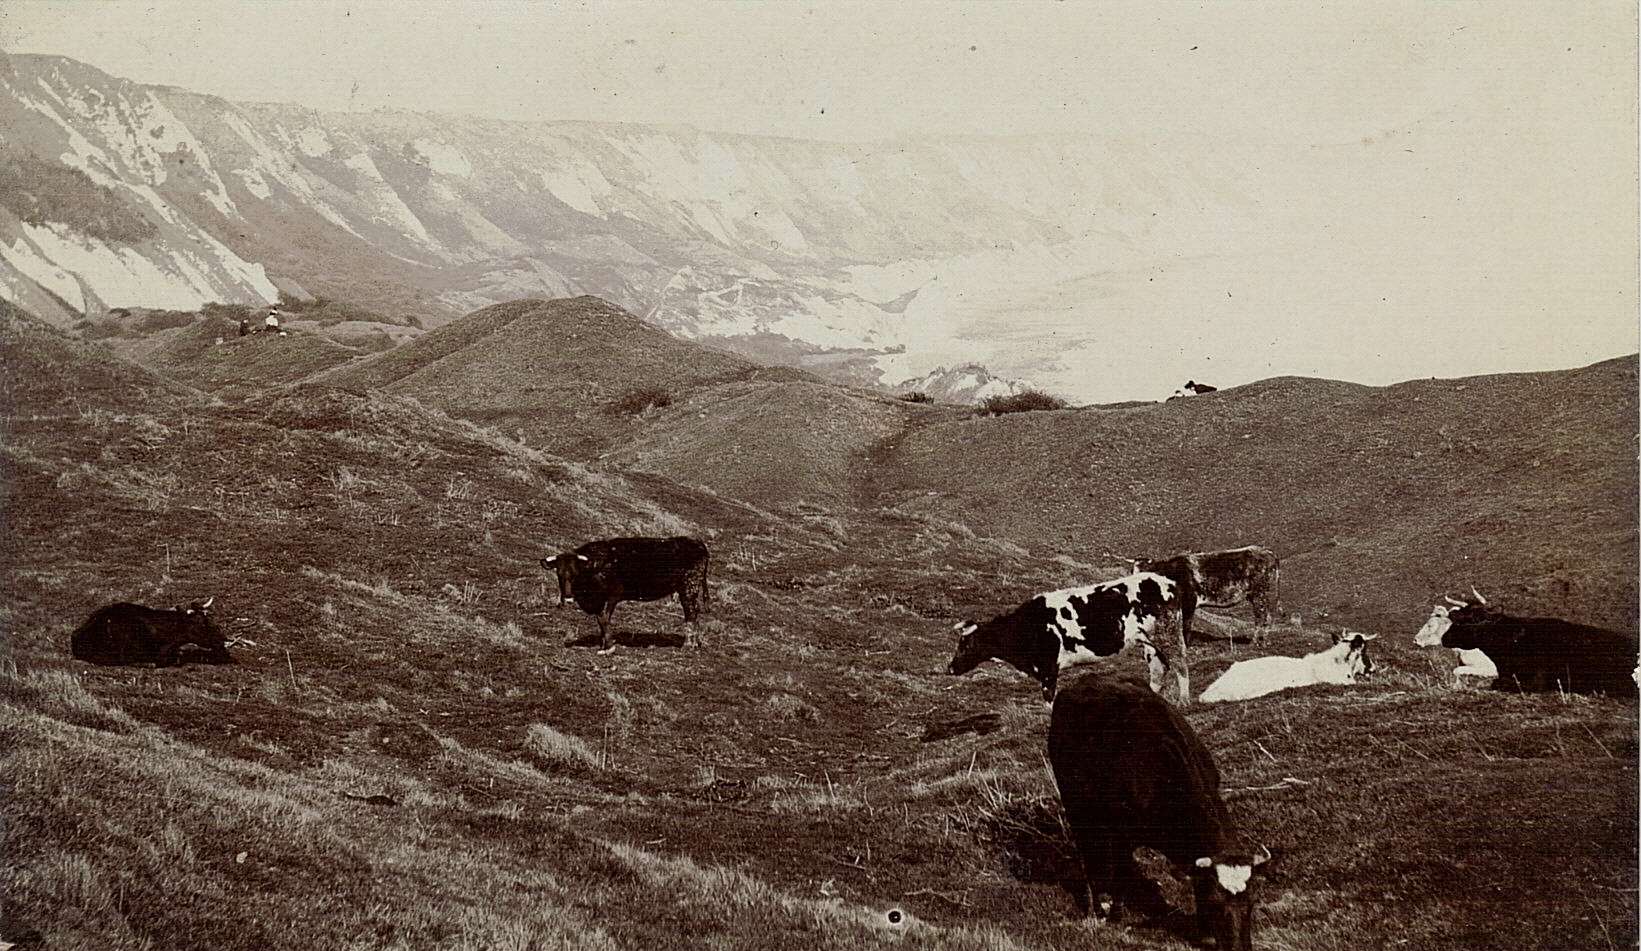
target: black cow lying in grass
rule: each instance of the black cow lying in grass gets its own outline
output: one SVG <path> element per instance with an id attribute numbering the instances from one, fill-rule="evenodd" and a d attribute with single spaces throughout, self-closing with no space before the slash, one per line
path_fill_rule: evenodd
<path id="1" fill-rule="evenodd" d="M 669 538 L 632 537 L 598 540 L 540 561 L 543 567 L 557 573 L 561 607 L 571 600 L 598 619 L 601 652 L 607 653 L 614 648 L 609 642 L 609 626 L 616 605 L 622 601 L 651 601 L 678 595 L 686 622 L 692 626 L 686 636 L 686 645 L 697 646 L 699 642 L 692 623 L 702 615 L 710 600 L 707 580 L 710 557 L 707 547 L 696 539 L 681 536 Z"/>
<path id="2" fill-rule="evenodd" d="M 1494 689 L 1515 691 L 1558 691 L 1636 696 L 1638 686 L 1632 675 L 1637 665 L 1638 644 L 1634 636 L 1553 618 L 1526 618 L 1510 616 L 1494 608 L 1473 588 L 1473 600 L 1447 599 L 1448 605 L 1437 605 L 1414 639 L 1420 647 L 1440 646 L 1462 650 L 1481 650 L 1497 669 Z"/>
<path id="3" fill-rule="evenodd" d="M 1222 951 L 1249 951 L 1251 944 L 1253 902 L 1250 893 L 1252 875 L 1270 854 L 1251 855 L 1234 849 L 1234 831 L 1220 793 L 1220 776 L 1212 757 L 1181 713 L 1141 684 L 1090 675 L 1070 685 L 1055 701 L 1049 730 L 1048 753 L 1066 821 L 1085 865 L 1088 910 L 1114 912 L 1124 901 L 1142 909 L 1162 910 L 1163 902 L 1157 886 L 1145 878 L 1133 859 L 1136 847 L 1154 848 L 1188 872 L 1194 887 L 1198 937 L 1214 937 Z"/>
<path id="4" fill-rule="evenodd" d="M 71 653 L 78 659 L 102 665 L 151 664 L 161 667 L 179 664 L 182 646 L 191 645 L 203 649 L 206 662 L 221 664 L 232 663 L 223 634 L 207 614 L 214 597 L 185 607 L 157 609 L 126 602 L 115 603 L 96 610 L 71 636 Z"/>

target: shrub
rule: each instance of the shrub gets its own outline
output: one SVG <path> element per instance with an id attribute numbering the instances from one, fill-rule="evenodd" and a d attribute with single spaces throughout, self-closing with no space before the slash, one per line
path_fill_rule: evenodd
<path id="1" fill-rule="evenodd" d="M 672 397 L 665 388 L 654 386 L 642 386 L 628 391 L 611 404 L 611 411 L 619 414 L 636 415 L 652 407 L 666 407 L 671 405 Z"/>
<path id="2" fill-rule="evenodd" d="M 1066 407 L 1065 401 L 1046 393 L 1031 388 L 1012 395 L 987 397 L 981 404 L 981 412 L 992 415 L 1029 411 L 1062 409 Z"/>
<path id="3" fill-rule="evenodd" d="M 933 402 L 933 399 L 926 392 L 918 391 L 912 391 L 900 395 L 900 399 L 907 402 L 924 404 Z"/>

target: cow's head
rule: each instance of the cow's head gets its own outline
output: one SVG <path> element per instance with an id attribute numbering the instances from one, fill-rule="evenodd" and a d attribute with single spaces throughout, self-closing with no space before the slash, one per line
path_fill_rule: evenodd
<path id="1" fill-rule="evenodd" d="M 559 606 L 562 608 L 574 595 L 574 580 L 578 573 L 591 560 L 586 556 L 574 551 L 568 551 L 551 557 L 539 559 L 545 570 L 556 572 L 560 596 Z"/>
<path id="2" fill-rule="evenodd" d="M 1252 920 L 1253 904 L 1251 894 L 1254 875 L 1271 857 L 1269 850 L 1262 848 L 1261 853 L 1253 855 L 1230 853 L 1198 858 L 1191 869 L 1198 923 L 1206 933 L 1202 937 L 1214 937 L 1220 951 L 1251 951 Z"/>
<path id="3" fill-rule="evenodd" d="M 186 606 L 177 606 L 172 609 L 181 621 L 176 634 L 178 645 L 190 644 L 198 646 L 205 652 L 205 660 L 210 663 L 225 664 L 233 662 L 227 650 L 226 639 L 208 613 L 215 596 L 202 601 L 195 601 Z"/>
<path id="4" fill-rule="evenodd" d="M 1365 678 L 1372 674 L 1375 668 L 1373 663 L 1367 653 L 1366 644 L 1378 636 L 1342 629 L 1339 633 L 1332 636 L 1334 645 L 1346 644 L 1347 648 L 1344 656 L 1343 663 L 1352 679 Z"/>
<path id="5" fill-rule="evenodd" d="M 965 621 L 960 621 L 953 626 L 958 638 L 955 652 L 948 666 L 948 673 L 955 675 L 966 674 L 991 657 L 990 653 L 977 645 L 975 635 L 978 625 Z"/>
<path id="6" fill-rule="evenodd" d="M 1486 616 L 1490 611 L 1487 600 L 1472 586 L 1473 600 L 1465 600 L 1444 596 L 1445 605 L 1435 605 L 1431 615 L 1415 636 L 1415 644 L 1422 647 L 1440 646 L 1450 627 L 1456 622 L 1474 621 Z"/>

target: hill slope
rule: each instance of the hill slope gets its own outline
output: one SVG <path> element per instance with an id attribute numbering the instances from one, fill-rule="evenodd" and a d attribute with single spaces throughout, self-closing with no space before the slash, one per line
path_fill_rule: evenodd
<path id="1" fill-rule="evenodd" d="M 1035 687 L 996 664 L 961 680 L 942 674 L 954 618 L 983 615 L 1043 587 L 1116 569 L 1096 559 L 1052 559 L 910 510 L 777 515 L 655 475 L 578 466 L 396 396 L 288 386 L 223 406 L 9 313 L 0 330 L 6 362 L 48 375 L 7 389 L 0 454 L 6 528 L 0 546 L 0 768 L 11 786 L 1 804 L 0 937 L 27 947 L 110 949 L 625 947 L 1046 949 L 1091 941 L 1117 948 L 1172 949 L 1181 918 L 1097 926 L 1077 922 L 1062 880 L 1077 874 L 1041 760 L 1046 719 Z M 1448 689 L 1449 661 L 1385 637 L 1376 681 L 1187 711 L 1221 766 L 1233 814 L 1247 837 L 1281 856 L 1261 893 L 1260 940 L 1307 951 L 1350 946 L 1549 948 L 1632 943 L 1636 916 L 1635 705 L 1608 699 L 1497 696 Z M 701 651 L 684 650 L 674 603 L 622 606 L 613 657 L 561 642 L 591 633 L 589 617 L 553 608 L 556 592 L 534 564 L 541 552 L 600 535 L 689 531 L 713 546 L 713 606 Z M 122 598 L 166 604 L 213 593 L 238 663 L 161 669 L 86 667 L 66 655 L 68 632 L 95 605 Z M 1193 669 L 1204 684 L 1235 657 L 1214 640 L 1193 650 Z M 1282 627 L 1272 647 L 1297 654 L 1321 642 L 1320 630 Z M 1138 670 L 1138 658 L 1118 656 L 1099 670 Z M 84 382 L 92 409 L 76 412 L 73 391 Z M 1474 888 L 1453 889 L 1454 869 L 1473 875 Z"/>
<path id="2" fill-rule="evenodd" d="M 1263 543 L 1284 556 L 1283 600 L 1288 606 L 1392 631 L 1419 623 L 1435 596 L 1476 586 L 1510 606 L 1634 630 L 1637 598 L 1637 359 L 1629 356 L 1570 371 L 1411 382 L 1383 388 L 1283 377 L 1185 400 L 1125 409 L 1086 409 L 932 421 L 882 445 L 874 472 L 887 503 L 915 498 L 919 508 L 1040 550 L 1131 555 Z"/>
<path id="3" fill-rule="evenodd" d="M 803 378 L 796 371 L 764 368 L 749 361 L 676 339 L 603 300 L 586 297 L 551 301 L 520 300 L 485 308 L 395 349 L 318 376 L 316 383 L 399 393 L 509 433 L 521 433 L 531 443 L 574 458 L 593 458 L 635 426 L 629 412 L 620 403 L 631 392 L 651 388 L 676 400 L 701 387 L 734 380 Z"/>

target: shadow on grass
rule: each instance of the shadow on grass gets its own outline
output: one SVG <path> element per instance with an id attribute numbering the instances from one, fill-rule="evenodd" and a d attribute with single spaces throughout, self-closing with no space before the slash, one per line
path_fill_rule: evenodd
<path id="1" fill-rule="evenodd" d="M 616 630 L 611 633 L 610 641 L 612 646 L 647 648 L 680 648 L 686 646 L 686 635 L 681 633 L 654 631 L 624 631 Z M 562 644 L 566 647 L 599 647 L 600 638 L 596 630 L 588 634 L 567 639 Z"/>

